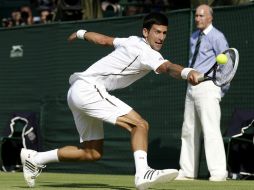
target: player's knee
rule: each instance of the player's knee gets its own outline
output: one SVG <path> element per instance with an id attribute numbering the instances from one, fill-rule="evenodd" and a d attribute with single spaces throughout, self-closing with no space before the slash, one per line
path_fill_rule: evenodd
<path id="1" fill-rule="evenodd" d="M 141 128 L 140 129 L 148 131 L 149 129 L 149 125 L 147 121 L 143 119 L 139 121 L 137 125 L 137 127 Z"/>

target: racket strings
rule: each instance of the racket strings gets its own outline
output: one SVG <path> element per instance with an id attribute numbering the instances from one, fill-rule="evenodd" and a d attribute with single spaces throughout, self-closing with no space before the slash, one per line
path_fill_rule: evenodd
<path id="1" fill-rule="evenodd" d="M 216 72 L 216 82 L 220 85 L 228 83 L 233 77 L 235 73 L 234 71 L 235 57 L 235 53 L 230 51 L 226 53 L 226 55 L 228 59 L 227 63 L 222 65 L 218 65 Z"/>

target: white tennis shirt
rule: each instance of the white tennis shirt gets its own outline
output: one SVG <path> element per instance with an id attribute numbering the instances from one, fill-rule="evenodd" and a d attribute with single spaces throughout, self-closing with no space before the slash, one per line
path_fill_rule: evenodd
<path id="1" fill-rule="evenodd" d="M 74 83 L 77 80 L 84 80 L 95 85 L 104 86 L 108 91 L 112 90 L 126 87 L 147 74 L 152 70 L 155 71 L 163 63 L 167 61 L 162 56 L 158 51 L 152 49 L 145 39 L 140 37 L 135 36 L 131 36 L 127 38 L 115 38 L 113 42 L 115 50 L 106 56 L 97 61 L 86 70 L 82 72 L 77 72 L 71 75 L 69 80 L 70 84 Z"/>

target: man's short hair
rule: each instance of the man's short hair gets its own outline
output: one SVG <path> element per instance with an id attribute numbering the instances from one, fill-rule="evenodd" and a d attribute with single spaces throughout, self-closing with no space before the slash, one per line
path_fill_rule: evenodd
<path id="1" fill-rule="evenodd" d="M 157 12 L 153 12 L 145 16 L 143 23 L 143 28 L 147 28 L 146 29 L 150 30 L 153 24 L 168 26 L 168 20 L 167 16 L 161 13 Z"/>

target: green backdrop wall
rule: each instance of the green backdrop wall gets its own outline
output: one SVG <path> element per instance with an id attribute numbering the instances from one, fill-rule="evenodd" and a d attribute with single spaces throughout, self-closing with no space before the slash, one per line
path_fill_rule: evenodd
<path id="1" fill-rule="evenodd" d="M 0 29 L 0 131 L 9 124 L 10 114 L 18 111 L 25 112 L 30 111 L 37 112 L 43 143 L 43 149 L 47 150 L 70 144 L 77 144 L 79 140 L 71 114 L 66 103 L 66 94 L 69 87 L 68 78 L 74 72 L 84 70 L 96 60 L 110 52 L 111 48 L 100 47 L 81 40 L 71 43 L 66 42 L 68 35 L 80 28 L 120 37 L 141 34 L 142 21 L 143 17 L 139 16 L 76 22 L 55 23 L 48 25 L 42 25 L 5 29 Z M 150 123 L 149 148 L 149 162 L 152 167 L 159 168 L 179 168 L 178 162 L 181 142 L 180 138 L 183 116 L 186 82 L 165 76 L 152 73 L 126 89 L 118 90 L 111 93 L 130 105 L 144 117 Z M 222 101 L 222 133 L 226 130 L 232 112 L 236 108 L 254 109 L 254 73 L 254 34 L 254 5 L 247 6 L 214 8 L 214 25 L 225 33 L 231 47 L 238 48 L 240 55 L 240 65 L 229 92 Z M 130 150 L 129 134 L 115 126 L 105 124 L 105 146 L 103 159 L 93 163 L 48 164 L 47 171 L 53 171 L 96 173 L 114 173 L 129 174 L 134 172 L 133 156 Z M 189 9 L 167 13 L 169 20 L 169 33 L 164 47 L 161 52 L 168 59 L 183 66 L 187 64 L 189 53 L 189 36 L 193 29 L 193 11 Z M 200 176 L 207 176 L 207 170 L 204 158 L 204 153 L 201 154 L 201 161 Z"/>

